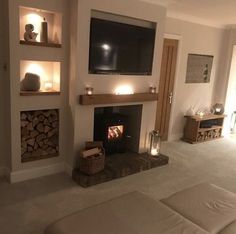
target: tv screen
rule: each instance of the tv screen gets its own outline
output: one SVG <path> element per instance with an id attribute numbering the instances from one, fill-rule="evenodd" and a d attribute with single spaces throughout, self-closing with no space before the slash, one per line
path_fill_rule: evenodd
<path id="1" fill-rule="evenodd" d="M 152 75 L 152 70 L 155 37 L 155 28 L 151 28 L 143 27 L 121 23 L 95 18 L 91 18 L 90 33 L 90 42 L 89 65 L 89 74 L 113 74 L 136 75 Z"/>

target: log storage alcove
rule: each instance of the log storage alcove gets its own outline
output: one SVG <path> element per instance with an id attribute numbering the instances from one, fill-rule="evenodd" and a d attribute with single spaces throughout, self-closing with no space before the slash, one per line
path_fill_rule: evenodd
<path id="1" fill-rule="evenodd" d="M 26 162 L 49 158 L 51 157 L 55 157 L 59 155 L 59 109 L 51 109 L 49 110 L 23 111 L 22 111 L 20 115 L 21 121 L 21 162 Z"/>

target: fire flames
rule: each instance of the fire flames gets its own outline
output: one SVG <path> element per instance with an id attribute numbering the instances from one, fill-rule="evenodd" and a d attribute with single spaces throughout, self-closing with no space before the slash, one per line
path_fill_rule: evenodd
<path id="1" fill-rule="evenodd" d="M 113 140 L 120 139 L 123 135 L 124 127 L 123 125 L 119 125 L 117 126 L 110 126 L 108 129 L 108 140 Z"/>

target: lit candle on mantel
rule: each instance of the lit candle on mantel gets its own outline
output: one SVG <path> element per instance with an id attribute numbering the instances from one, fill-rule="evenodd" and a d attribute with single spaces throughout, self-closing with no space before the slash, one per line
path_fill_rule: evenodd
<path id="1" fill-rule="evenodd" d="M 156 93 L 156 87 L 152 86 L 149 87 L 149 92 L 153 94 Z"/>
<path id="2" fill-rule="evenodd" d="M 118 86 L 115 90 L 115 94 L 118 95 L 130 95 L 134 94 L 133 88 L 131 86 L 127 85 L 121 85 L 123 86 Z"/>
<path id="3" fill-rule="evenodd" d="M 92 95 L 93 93 L 93 88 L 91 87 L 87 87 L 85 88 L 86 92 L 87 95 Z"/>
<path id="4" fill-rule="evenodd" d="M 48 91 L 52 90 L 53 86 L 53 83 L 51 82 L 45 82 L 44 85 L 45 90 Z"/>

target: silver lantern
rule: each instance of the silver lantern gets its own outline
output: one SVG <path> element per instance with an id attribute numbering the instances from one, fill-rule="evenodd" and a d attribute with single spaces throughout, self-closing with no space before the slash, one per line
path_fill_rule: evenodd
<path id="1" fill-rule="evenodd" d="M 154 130 L 149 133 L 149 147 L 148 151 L 149 155 L 154 156 L 156 156 L 160 155 L 161 142 L 161 138 L 159 132 Z"/>

